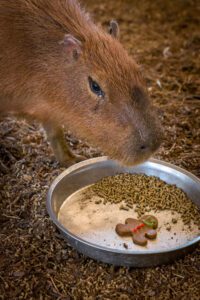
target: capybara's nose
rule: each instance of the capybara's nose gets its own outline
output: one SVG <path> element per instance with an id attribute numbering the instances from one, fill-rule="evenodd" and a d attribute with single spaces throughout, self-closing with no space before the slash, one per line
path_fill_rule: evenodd
<path id="1" fill-rule="evenodd" d="M 139 146 L 139 151 L 141 154 L 145 154 L 151 152 L 153 152 L 153 148 L 152 150 L 153 147 L 151 147 L 151 144 L 145 143 L 147 144 L 143 144 Z"/>
<path id="2" fill-rule="evenodd" d="M 150 141 L 146 141 L 145 143 L 141 143 L 139 147 L 139 151 L 143 153 L 152 152 L 156 151 L 159 147 L 161 143 L 161 139 L 154 139 Z"/>
<path id="3" fill-rule="evenodd" d="M 140 150 L 143 151 L 147 150 L 148 149 L 148 145 L 144 144 L 143 143 L 140 147 Z"/>

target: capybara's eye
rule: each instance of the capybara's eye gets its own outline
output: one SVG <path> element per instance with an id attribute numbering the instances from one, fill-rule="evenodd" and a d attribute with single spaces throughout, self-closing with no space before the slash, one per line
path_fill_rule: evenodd
<path id="1" fill-rule="evenodd" d="M 105 94 L 97 82 L 96 82 L 90 77 L 87 79 L 89 80 L 89 84 L 91 91 L 97 95 L 98 97 L 102 98 L 106 95 Z"/>

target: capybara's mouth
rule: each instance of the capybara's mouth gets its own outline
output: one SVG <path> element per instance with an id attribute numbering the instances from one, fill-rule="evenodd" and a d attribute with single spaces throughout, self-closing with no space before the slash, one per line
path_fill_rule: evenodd
<path id="1" fill-rule="evenodd" d="M 143 163 L 149 159 L 153 154 L 154 153 L 148 154 L 147 154 L 135 157 L 131 157 L 131 156 L 121 160 L 119 160 L 119 163 L 125 166 L 129 167 L 138 165 Z"/>
<path id="2" fill-rule="evenodd" d="M 159 149 L 161 142 L 159 142 L 156 147 L 154 147 L 151 149 L 145 150 L 145 152 L 142 148 L 141 151 L 139 151 L 131 153 L 121 153 L 119 152 L 114 155 L 109 156 L 113 159 L 118 161 L 120 165 L 126 166 L 129 167 L 138 165 L 143 163 L 148 160 L 151 156 L 155 154 L 155 152 Z"/>

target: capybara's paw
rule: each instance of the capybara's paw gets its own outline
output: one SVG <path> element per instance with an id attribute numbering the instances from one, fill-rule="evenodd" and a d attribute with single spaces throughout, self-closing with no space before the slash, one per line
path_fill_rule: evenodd
<path id="1" fill-rule="evenodd" d="M 81 155 L 74 155 L 75 162 L 78 163 L 76 162 L 80 162 L 87 159 L 86 158 L 86 157 Z"/>
<path id="2" fill-rule="evenodd" d="M 73 154 L 73 155 L 69 157 L 69 155 L 67 155 L 61 159 L 59 159 L 59 162 L 61 166 L 68 167 L 74 164 L 82 161 L 86 159 L 86 157 L 79 155 L 77 155 Z"/>

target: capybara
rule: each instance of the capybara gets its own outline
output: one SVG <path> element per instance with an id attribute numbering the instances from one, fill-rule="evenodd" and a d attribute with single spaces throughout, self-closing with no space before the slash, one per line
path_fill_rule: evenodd
<path id="1" fill-rule="evenodd" d="M 65 141 L 62 127 L 63 125 L 80 138 L 100 148 L 104 153 L 126 165 L 133 165 L 147 159 L 159 147 L 161 138 L 161 129 L 148 95 L 144 80 L 139 67 L 134 60 L 127 52 L 119 41 L 119 28 L 117 22 L 111 21 L 108 31 L 96 25 L 75 0 L 0 0 L 0 115 L 9 114 L 36 120 L 43 125 L 58 161 L 66 166 L 83 159 L 74 155 L 67 146 Z"/>

